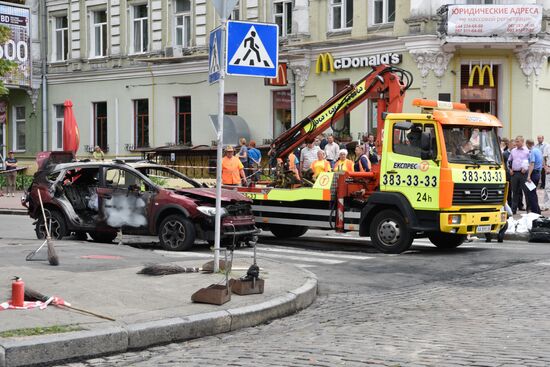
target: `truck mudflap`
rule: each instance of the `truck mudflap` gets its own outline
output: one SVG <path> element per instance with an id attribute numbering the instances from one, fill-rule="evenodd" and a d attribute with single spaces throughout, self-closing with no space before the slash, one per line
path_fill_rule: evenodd
<path id="1" fill-rule="evenodd" d="M 464 234 L 473 234 L 496 233 L 506 224 L 507 218 L 506 212 L 502 211 L 492 211 L 488 212 L 446 212 L 440 213 L 440 231 L 445 233 Z"/>

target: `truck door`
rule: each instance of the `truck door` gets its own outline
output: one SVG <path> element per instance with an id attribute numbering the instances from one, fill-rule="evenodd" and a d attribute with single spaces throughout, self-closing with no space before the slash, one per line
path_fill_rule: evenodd
<path id="1" fill-rule="evenodd" d="M 381 177 L 381 191 L 401 193 L 407 198 L 414 209 L 425 210 L 439 210 L 439 190 L 440 168 L 434 158 L 422 159 L 421 139 L 424 132 L 430 135 L 432 149 L 431 157 L 437 157 L 438 147 L 438 142 L 435 123 L 426 121 L 392 121 L 387 150 L 382 164 Z"/>

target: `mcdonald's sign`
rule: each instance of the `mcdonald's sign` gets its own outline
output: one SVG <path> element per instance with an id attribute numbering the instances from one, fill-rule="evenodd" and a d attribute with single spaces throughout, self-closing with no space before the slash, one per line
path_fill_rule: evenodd
<path id="1" fill-rule="evenodd" d="M 288 82 L 287 77 L 287 64 L 285 63 L 279 63 L 277 73 L 277 77 L 275 78 L 265 78 L 264 81 L 264 85 L 269 86 L 286 86 Z"/>
<path id="2" fill-rule="evenodd" d="M 479 86 L 484 86 L 485 82 L 485 72 L 487 71 L 488 72 L 489 82 L 489 87 L 493 88 L 494 86 L 494 81 L 493 70 L 492 66 L 488 65 L 476 65 L 474 66 L 473 66 L 470 72 L 468 84 L 468 87 L 473 87 L 474 85 L 474 81 L 476 73 L 476 70 L 479 74 Z"/>
<path id="3" fill-rule="evenodd" d="M 316 74 L 320 74 L 322 72 L 326 72 L 331 71 L 329 72 L 334 73 L 335 69 L 334 68 L 334 59 L 330 53 L 321 53 L 318 57 L 316 63 Z"/>
<path id="4" fill-rule="evenodd" d="M 377 66 L 383 64 L 399 64 L 402 60 L 402 55 L 392 53 L 380 54 L 368 56 L 354 57 L 343 57 L 335 59 L 330 53 L 320 53 L 316 62 L 316 74 L 320 74 L 322 72 L 330 72 L 334 74 L 335 70 L 353 68 L 360 68 L 372 66 Z"/>

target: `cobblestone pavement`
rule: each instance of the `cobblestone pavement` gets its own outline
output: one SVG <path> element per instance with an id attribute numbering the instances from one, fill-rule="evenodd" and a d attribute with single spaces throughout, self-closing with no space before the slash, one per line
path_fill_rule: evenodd
<path id="1" fill-rule="evenodd" d="M 311 307 L 295 315 L 261 326 L 201 339 L 63 365 L 75 367 L 102 366 L 371 366 L 550 366 L 550 287 L 550 260 L 542 260 L 550 256 L 542 256 L 537 259 L 506 262 L 501 268 L 480 269 L 468 275 L 401 288 L 321 295 Z"/>

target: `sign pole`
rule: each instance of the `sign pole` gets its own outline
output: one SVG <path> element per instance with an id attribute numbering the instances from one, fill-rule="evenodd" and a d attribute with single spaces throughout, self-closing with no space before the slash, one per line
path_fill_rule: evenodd
<path id="1" fill-rule="evenodd" d="M 215 232 L 214 253 L 214 271 L 215 273 L 219 272 L 219 258 L 221 229 L 221 205 L 222 169 L 223 140 L 224 102 L 224 90 L 225 68 L 225 44 L 226 30 L 225 1 L 222 2 L 221 27 L 222 40 L 220 41 L 221 47 L 220 70 L 218 97 L 218 128 L 217 151 L 216 190 Z"/>

